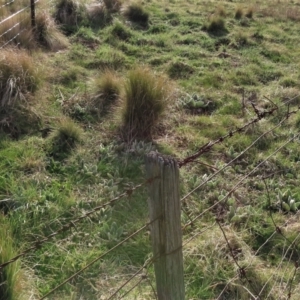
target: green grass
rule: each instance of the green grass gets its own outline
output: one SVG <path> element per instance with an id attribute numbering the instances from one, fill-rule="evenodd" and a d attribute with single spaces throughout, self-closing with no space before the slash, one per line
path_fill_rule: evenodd
<path id="1" fill-rule="evenodd" d="M 185 200 L 182 224 L 188 222 L 230 192 L 229 199 L 204 215 L 182 233 L 184 242 L 196 234 L 193 240 L 183 247 L 186 299 L 251 299 L 246 289 L 255 295 L 265 285 L 261 298 L 286 299 L 290 290 L 292 299 L 299 299 L 299 274 L 291 281 L 299 250 L 298 230 L 298 212 L 284 208 L 283 202 L 292 207 L 292 200 L 299 202 L 299 138 L 285 146 L 232 192 L 234 185 L 288 139 L 298 134 L 300 124 L 299 113 L 291 115 L 285 123 L 261 139 L 240 157 L 242 151 L 286 116 L 287 112 L 298 108 L 300 96 L 298 33 L 299 10 L 297 2 L 272 3 L 268 0 L 259 3 L 214 1 L 209 4 L 195 1 L 162 1 L 124 2 L 109 0 L 97 3 L 65 1 L 58 1 L 51 11 L 45 3 L 37 16 L 39 51 L 31 33 L 25 31 L 15 40 L 30 51 L 11 49 L 1 50 L 0 66 L 0 220 L 1 261 L 5 261 L 30 246 L 33 242 L 54 232 L 78 217 L 117 196 L 145 179 L 144 155 L 153 150 L 182 159 L 198 151 L 200 147 L 251 121 L 257 116 L 251 104 L 261 111 L 278 106 L 277 112 L 214 146 L 212 150 L 202 155 L 199 160 L 180 169 L 180 196 L 188 193 L 216 171 L 222 169 L 232 158 L 237 160 Z M 54 237 L 10 267 L 3 274 L 10 284 L 0 285 L 0 299 L 5 286 L 5 300 L 18 299 L 19 291 L 28 300 L 31 295 L 42 296 L 91 261 L 121 241 L 148 221 L 147 190 L 145 185 L 108 207 L 76 223 L 76 227 Z M 55 292 L 48 299 L 105 299 L 141 267 L 151 254 L 149 231 L 145 231 L 109 254 Z M 154 269 L 150 266 L 147 278 L 124 299 L 155 299 L 151 285 L 155 288 Z M 252 282 L 238 276 L 238 271 L 222 233 L 214 221 L 219 218 L 239 265 L 243 267 Z M 19 9 L 15 1 L 6 10 L 0 9 L 1 17 Z M 44 10 L 50 12 L 65 34 L 61 35 Z M 283 200 L 279 196 L 287 190 L 291 198 Z M 12 25 L 0 27 L 0 35 Z M 132 287 L 135 282 L 122 289 L 123 294 Z M 70 46 L 62 49 L 61 41 Z M 267 192 L 263 177 L 269 187 Z"/>

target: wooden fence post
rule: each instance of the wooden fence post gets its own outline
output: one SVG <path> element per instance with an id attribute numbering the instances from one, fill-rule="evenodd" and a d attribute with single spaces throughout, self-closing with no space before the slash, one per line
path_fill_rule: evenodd
<path id="1" fill-rule="evenodd" d="M 158 219 L 151 224 L 151 236 L 153 252 L 156 281 L 157 294 L 159 300 L 184 300 L 185 296 L 183 266 L 182 241 L 181 218 L 181 214 L 179 190 L 179 169 L 176 161 L 169 157 L 165 157 L 155 152 L 150 152 L 146 158 L 146 170 L 147 178 L 159 177 L 148 184 L 150 197 L 149 201 L 150 221 Z"/>
<path id="2" fill-rule="evenodd" d="M 31 14 L 31 24 L 32 28 L 35 28 L 36 23 L 35 20 L 35 0 L 30 0 Z"/>

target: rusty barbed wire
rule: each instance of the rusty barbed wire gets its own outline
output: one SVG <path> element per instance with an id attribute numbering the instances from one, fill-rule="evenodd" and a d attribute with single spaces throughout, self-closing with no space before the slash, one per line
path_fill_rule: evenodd
<path id="1" fill-rule="evenodd" d="M 219 204 L 228 198 L 239 186 L 246 179 L 250 176 L 260 167 L 274 155 L 277 153 L 288 144 L 298 137 L 300 136 L 300 134 L 298 134 L 287 140 L 279 147 L 266 158 L 262 161 L 247 174 L 241 178 L 227 194 L 208 208 L 201 212 L 200 214 L 193 218 L 191 222 L 187 223 L 184 227 L 185 228 L 188 226 L 190 226 L 198 219 L 206 213 L 214 208 Z"/>
<path id="2" fill-rule="evenodd" d="M 6 3 L 1 6 L 0 5 L 0 9 L 4 8 L 4 7 L 9 5 L 15 1 L 16 0 L 11 0 L 11 1 Z"/>
<path id="3" fill-rule="evenodd" d="M 75 227 L 75 224 L 91 215 L 100 210 L 108 206 L 112 206 L 114 204 L 119 200 L 127 196 L 131 196 L 134 191 L 139 188 L 140 188 L 145 185 L 150 183 L 159 177 L 157 177 L 156 175 L 156 177 L 148 179 L 142 183 L 137 185 L 132 188 L 129 188 L 124 192 L 116 197 L 105 203 L 96 207 L 88 212 L 64 225 L 59 229 L 46 237 L 42 239 L 40 239 L 34 242 L 32 246 L 28 248 L 21 253 L 14 257 L 8 261 L 0 265 L 0 270 L 10 264 L 14 262 L 20 258 L 24 256 L 31 251 L 39 249 L 42 245 L 43 244 L 47 242 L 52 238 L 57 235 L 72 228 L 73 227 Z"/>
<path id="4" fill-rule="evenodd" d="M 255 111 L 257 117 L 253 119 L 244 125 L 228 132 L 224 135 L 213 141 L 211 141 L 202 146 L 196 153 L 187 157 L 182 160 L 178 161 L 178 164 L 179 168 L 189 163 L 193 162 L 198 158 L 205 153 L 209 152 L 212 148 L 214 146 L 217 144 L 221 143 L 226 139 L 234 136 L 235 134 L 243 132 L 246 128 L 258 122 L 262 119 L 269 115 L 272 115 L 278 108 L 277 106 L 267 111 L 258 111 L 256 108 Z"/>

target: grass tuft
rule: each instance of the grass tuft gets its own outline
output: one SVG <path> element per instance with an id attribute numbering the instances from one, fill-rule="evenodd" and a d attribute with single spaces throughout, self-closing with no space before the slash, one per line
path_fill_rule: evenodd
<path id="1" fill-rule="evenodd" d="M 210 19 L 208 25 L 206 27 L 207 31 L 211 33 L 217 33 L 221 32 L 226 31 L 225 22 L 224 18 L 220 16 L 217 15 L 213 15 Z"/>
<path id="2" fill-rule="evenodd" d="M 109 69 L 106 69 L 101 76 L 97 78 L 94 82 L 94 93 L 95 95 L 92 100 L 91 107 L 96 111 L 98 116 L 99 116 L 106 112 L 111 105 L 120 97 L 121 89 L 121 83 L 119 78 L 116 73 Z"/>
<path id="3" fill-rule="evenodd" d="M 249 7 L 246 12 L 245 15 L 247 18 L 252 19 L 253 17 L 254 12 L 254 8 L 253 7 Z"/>
<path id="4" fill-rule="evenodd" d="M 241 7 L 239 5 L 236 9 L 235 14 L 235 19 L 239 20 L 240 19 L 243 17 L 243 11 Z"/>
<path id="5" fill-rule="evenodd" d="M 148 25 L 149 18 L 149 14 L 144 8 L 140 2 L 132 2 L 127 5 L 123 7 L 122 11 L 123 15 L 131 21 L 137 23 L 141 25 L 146 26 Z"/>
<path id="6" fill-rule="evenodd" d="M 34 31 L 37 42 L 41 45 L 53 51 L 57 51 L 66 48 L 69 44 L 67 39 L 59 30 L 53 19 L 52 20 L 51 16 L 44 10 L 38 13 L 36 17 L 36 26 Z"/>
<path id="7" fill-rule="evenodd" d="M 120 0 L 103 0 L 103 2 L 107 10 L 111 12 L 118 12 L 120 10 L 122 3 L 122 1 Z"/>
<path id="8" fill-rule="evenodd" d="M 56 5 L 56 9 L 54 15 L 55 20 L 60 24 L 62 24 L 67 32 L 71 32 L 74 30 L 73 28 L 80 24 L 85 18 L 87 13 L 85 6 L 74 0 L 59 0 Z"/>
<path id="9" fill-rule="evenodd" d="M 83 130 L 73 121 L 66 118 L 61 120 L 56 129 L 51 133 L 50 138 L 50 154 L 56 159 L 62 159 L 67 157 L 71 151 L 79 143 L 83 140 Z"/>
<path id="10" fill-rule="evenodd" d="M 129 72 L 125 86 L 125 90 L 122 109 L 123 129 L 125 139 L 130 141 L 134 139 L 150 139 L 154 129 L 158 124 L 165 111 L 169 94 L 168 85 L 165 78 L 159 75 L 154 73 L 149 69 L 140 67 L 132 70 Z"/>
<path id="11" fill-rule="evenodd" d="M 30 124 L 37 115 L 31 111 L 29 103 L 31 96 L 37 89 L 40 83 L 40 74 L 35 66 L 33 59 L 29 56 L 25 50 L 19 50 L 10 48 L 2 49 L 0 60 L 0 130 L 17 135 L 25 130 L 25 127 L 34 127 L 35 124 Z"/>

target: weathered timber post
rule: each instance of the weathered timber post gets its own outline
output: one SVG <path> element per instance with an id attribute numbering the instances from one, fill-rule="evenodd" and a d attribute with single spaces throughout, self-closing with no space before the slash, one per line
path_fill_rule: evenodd
<path id="1" fill-rule="evenodd" d="M 35 0 L 30 0 L 31 16 L 31 24 L 32 28 L 35 28 L 36 23 L 35 20 Z"/>
<path id="2" fill-rule="evenodd" d="M 149 191 L 150 197 L 149 199 L 150 221 L 155 220 L 151 225 L 151 234 L 156 281 L 158 300 L 184 300 L 185 296 L 183 268 L 182 240 L 181 219 L 181 213 L 179 191 L 179 172 L 177 162 L 173 159 L 169 157 L 165 157 L 155 152 L 150 152 L 146 158 L 146 173 L 148 179 L 158 178 L 149 182 Z"/>

